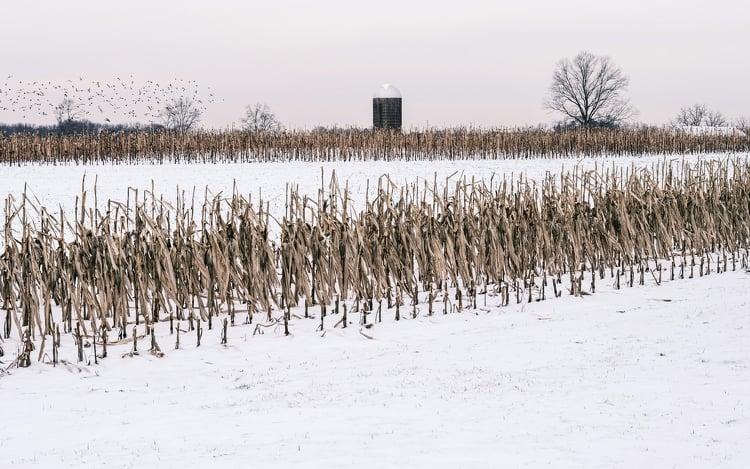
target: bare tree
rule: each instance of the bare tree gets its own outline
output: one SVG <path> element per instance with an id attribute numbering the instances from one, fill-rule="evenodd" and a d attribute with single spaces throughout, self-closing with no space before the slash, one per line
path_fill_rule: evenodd
<path id="1" fill-rule="evenodd" d="M 710 127 L 725 126 L 727 125 L 727 121 L 724 115 L 720 112 L 711 110 L 704 104 L 695 104 L 687 107 L 681 108 L 674 122 L 675 125 L 684 126 L 706 126 Z"/>
<path id="2" fill-rule="evenodd" d="M 634 110 L 624 95 L 630 81 L 608 56 L 596 56 L 588 52 L 581 52 L 573 60 L 565 59 L 558 62 L 553 73 L 553 80 L 549 90 L 549 95 L 544 104 L 544 108 L 563 114 L 565 118 L 576 125 L 584 127 L 617 126 L 633 116 Z"/>
<path id="3" fill-rule="evenodd" d="M 734 123 L 734 127 L 746 133 L 747 134 L 750 129 L 750 118 L 744 116 L 740 116 L 742 117 L 737 118 Z"/>
<path id="4" fill-rule="evenodd" d="M 721 112 L 717 111 L 712 111 L 707 114 L 706 119 L 706 125 L 710 127 L 723 127 L 728 125 L 727 119 L 725 117 Z"/>
<path id="5" fill-rule="evenodd" d="M 55 107 L 54 112 L 58 125 L 73 122 L 79 120 L 85 113 L 81 103 L 70 98 L 66 97 Z"/>
<path id="6" fill-rule="evenodd" d="M 700 126 L 704 124 L 705 118 L 708 112 L 707 106 L 699 104 L 697 104 L 687 107 L 681 109 L 675 121 L 675 125 L 690 126 Z"/>
<path id="7" fill-rule="evenodd" d="M 253 106 L 249 105 L 246 108 L 245 116 L 240 119 L 244 129 L 253 132 L 271 132 L 280 130 L 282 127 L 268 105 L 264 103 L 257 103 Z"/>
<path id="8" fill-rule="evenodd" d="M 202 111 L 196 105 L 192 99 L 182 97 L 167 103 L 158 115 L 163 125 L 169 129 L 181 132 L 186 132 L 190 130 L 199 123 L 202 116 Z"/>

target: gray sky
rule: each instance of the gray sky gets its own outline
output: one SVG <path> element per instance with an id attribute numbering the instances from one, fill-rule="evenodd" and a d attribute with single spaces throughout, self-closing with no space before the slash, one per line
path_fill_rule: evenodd
<path id="1" fill-rule="evenodd" d="M 138 81 L 195 80 L 203 90 L 210 86 L 219 100 L 206 107 L 204 125 L 224 128 L 240 118 L 247 103 L 266 102 L 287 127 L 311 128 L 317 125 L 371 125 L 371 94 L 381 83 L 393 83 L 404 95 L 404 126 L 512 126 L 554 121 L 556 117 L 541 108 L 556 61 L 584 50 L 610 56 L 630 78 L 629 97 L 638 111 L 637 121 L 661 124 L 673 118 L 681 106 L 702 102 L 732 118 L 750 114 L 750 4 L 747 0 L 681 1 L 637 0 L 622 1 L 532 0 L 510 2 L 481 0 L 377 0 L 276 0 L 256 1 L 138 0 L 120 1 L 88 0 L 3 1 L 0 34 L 0 87 L 8 74 L 15 80 L 62 82 L 79 77 L 106 82 L 131 75 Z M 0 122 L 20 122 L 20 115 L 0 112 Z M 52 123 L 51 117 L 36 116 L 35 123 Z"/>

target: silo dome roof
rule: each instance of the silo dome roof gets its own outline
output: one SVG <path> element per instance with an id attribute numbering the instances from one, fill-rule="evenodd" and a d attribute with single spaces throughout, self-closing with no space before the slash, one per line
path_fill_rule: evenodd
<path id="1" fill-rule="evenodd" d="M 402 98 L 400 91 L 394 86 L 389 84 L 384 84 L 374 92 L 373 98 Z"/>

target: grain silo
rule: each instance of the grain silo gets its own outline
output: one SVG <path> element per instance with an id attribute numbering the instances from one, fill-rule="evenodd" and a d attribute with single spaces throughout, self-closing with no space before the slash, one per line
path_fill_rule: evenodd
<path id="1" fill-rule="evenodd" d="M 373 127 L 376 129 L 391 129 L 400 130 L 402 126 L 402 98 L 401 94 L 397 88 L 389 84 L 384 84 L 373 94 Z"/>

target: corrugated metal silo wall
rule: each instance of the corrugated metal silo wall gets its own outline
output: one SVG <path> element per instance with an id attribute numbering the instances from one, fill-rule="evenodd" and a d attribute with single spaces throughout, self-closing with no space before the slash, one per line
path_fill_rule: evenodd
<path id="1" fill-rule="evenodd" d="M 402 98 L 373 98 L 373 127 L 376 128 L 401 129 L 402 125 Z"/>

